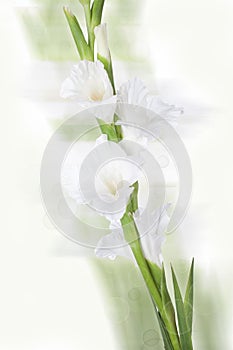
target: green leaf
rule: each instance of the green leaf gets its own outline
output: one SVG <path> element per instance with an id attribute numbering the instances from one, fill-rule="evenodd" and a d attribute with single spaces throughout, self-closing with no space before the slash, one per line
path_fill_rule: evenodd
<path id="1" fill-rule="evenodd" d="M 193 293 L 194 268 L 194 260 L 193 258 L 191 266 L 188 280 L 186 290 L 184 302 L 184 307 L 186 316 L 187 324 L 188 329 L 190 333 L 191 336 L 192 332 L 193 314 L 193 298 L 194 292 Z"/>
<path id="2" fill-rule="evenodd" d="M 174 324 L 175 324 L 175 313 L 173 305 L 167 288 L 165 272 L 164 265 L 162 265 L 161 282 L 161 293 L 163 305 L 163 315 L 162 316 L 166 317 L 169 321 L 169 323 Z"/>
<path id="3" fill-rule="evenodd" d="M 157 316 L 160 328 L 164 343 L 164 346 L 165 350 L 174 350 L 173 346 L 170 339 L 168 332 L 164 323 L 162 319 L 160 314 L 157 311 Z"/>
<path id="4" fill-rule="evenodd" d="M 113 123 L 109 124 L 106 123 L 106 122 L 99 118 L 97 118 L 97 121 L 101 130 L 102 133 L 107 135 L 109 141 L 116 142 L 118 142 L 118 139 L 114 124 Z"/>
<path id="5" fill-rule="evenodd" d="M 184 304 L 181 293 L 173 267 L 171 266 L 173 282 L 174 292 L 175 296 L 176 308 L 177 317 L 178 321 L 180 338 L 181 346 L 182 350 L 193 350 L 192 342 L 189 330 L 187 324 L 186 316 L 185 311 Z"/>
<path id="6" fill-rule="evenodd" d="M 161 282 L 161 292 L 162 302 L 163 306 L 162 317 L 164 321 L 171 339 L 171 341 L 174 347 L 174 349 L 180 349 L 180 343 L 177 330 L 175 316 L 175 311 L 168 290 L 166 280 L 164 265 L 162 265 Z"/>
<path id="7" fill-rule="evenodd" d="M 86 59 L 92 61 L 94 59 L 92 51 L 88 45 L 86 41 L 81 28 L 77 19 L 73 13 L 71 12 L 69 8 L 65 7 L 64 8 L 64 12 L 70 28 L 72 35 L 79 53 L 81 60 Z"/>
<path id="8" fill-rule="evenodd" d="M 162 272 L 160 267 L 156 264 L 148 260 L 147 261 L 148 265 L 150 269 L 152 275 L 156 285 L 159 291 L 161 290 L 161 280 Z"/>

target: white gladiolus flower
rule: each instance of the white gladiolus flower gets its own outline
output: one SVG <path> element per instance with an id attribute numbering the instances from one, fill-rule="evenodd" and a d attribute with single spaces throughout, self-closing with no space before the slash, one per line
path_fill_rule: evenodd
<path id="1" fill-rule="evenodd" d="M 102 63 L 99 61 L 93 62 L 84 60 L 75 65 L 74 65 L 70 75 L 63 83 L 61 89 L 61 97 L 66 98 L 74 99 L 80 102 L 87 103 L 99 103 L 105 100 L 111 99 L 113 95 L 113 90 L 107 74 Z"/>
<path id="2" fill-rule="evenodd" d="M 161 265 L 161 254 L 162 244 L 164 243 L 166 235 L 166 230 L 168 226 L 170 218 L 169 217 L 166 210 L 166 207 L 163 207 L 155 216 L 155 224 L 152 230 L 144 234 L 140 234 L 140 242 L 145 258 L 152 262 L 156 263 L 157 265 Z M 135 263 L 135 259 L 129 245 L 125 240 L 123 230 L 120 226 L 120 223 L 117 225 L 111 227 L 116 229 L 111 232 L 111 233 L 103 237 L 99 242 L 95 250 L 96 256 L 100 258 L 107 258 L 113 260 L 115 260 L 117 256 L 122 256 L 129 259 L 133 260 Z M 140 216 L 135 215 L 135 222 L 140 232 L 146 231 L 147 223 Z"/>
<path id="3" fill-rule="evenodd" d="M 148 89 L 147 89 L 139 78 L 135 77 L 122 85 L 121 86 L 117 94 L 118 100 L 121 104 L 122 103 L 137 105 L 141 106 L 145 108 L 147 107 L 147 97 L 149 93 Z"/>
<path id="4" fill-rule="evenodd" d="M 157 95 L 151 95 L 148 90 L 140 79 L 136 78 L 130 80 L 121 86 L 117 94 L 117 98 L 119 103 L 118 109 L 118 113 L 120 118 L 119 124 L 121 124 L 121 120 L 124 122 L 131 122 L 135 120 L 135 112 L 133 109 L 127 108 L 128 104 L 145 108 L 146 110 L 154 112 L 158 116 L 172 125 L 175 126 L 177 122 L 177 118 L 183 113 L 183 109 L 166 103 Z M 125 138 L 135 141 L 139 142 L 145 146 L 147 143 L 150 137 L 146 136 L 144 132 L 139 129 L 135 129 L 122 125 L 123 133 Z M 140 120 L 137 120 L 138 125 L 146 129 L 151 131 L 155 135 L 157 135 L 158 127 L 158 123 L 154 123 L 153 113 L 146 115 L 144 114 Z M 124 108 L 124 103 L 126 105 Z"/>
<path id="5" fill-rule="evenodd" d="M 70 76 L 66 79 L 62 85 L 61 90 L 61 97 L 66 98 L 74 99 L 79 102 L 86 103 L 99 103 L 103 101 L 111 98 L 113 94 L 112 86 L 103 65 L 100 61 L 93 62 L 84 60 L 73 66 Z"/>
<path id="6" fill-rule="evenodd" d="M 112 86 L 107 73 L 105 69 L 103 64 L 99 61 L 93 62 L 84 60 L 77 63 L 79 64 L 73 66 L 70 76 L 63 82 L 60 93 L 61 97 L 76 100 L 82 107 L 87 108 L 91 108 L 92 106 L 93 113 L 96 117 L 101 119 L 108 123 L 112 122 L 115 110 L 116 96 L 113 95 L 113 91 Z"/>
<path id="7" fill-rule="evenodd" d="M 97 46 L 97 51 L 99 55 L 103 58 L 105 58 L 109 63 L 111 60 L 111 59 L 108 42 L 107 33 L 107 27 L 106 22 L 95 27 L 94 32 L 96 40 Z"/>
<path id="8" fill-rule="evenodd" d="M 117 94 L 119 103 L 123 103 L 137 105 L 153 111 L 153 112 L 167 120 L 172 122 L 176 118 L 183 113 L 183 109 L 166 103 L 157 95 L 151 95 L 148 90 L 140 79 L 136 77 L 130 80 L 121 86 Z M 172 119 L 173 116 L 173 120 Z"/>
<path id="9" fill-rule="evenodd" d="M 106 140 L 106 135 L 102 135 L 97 141 L 96 145 L 86 157 L 78 169 L 75 165 L 77 162 L 77 154 L 75 153 L 64 162 L 61 177 L 62 187 L 66 196 L 73 199 L 77 205 L 82 204 L 88 204 L 95 211 L 106 218 L 111 222 L 118 220 L 122 217 L 125 212 L 129 198 L 133 190 L 132 186 L 142 175 L 137 165 L 142 161 L 136 157 L 128 156 L 125 150 L 119 144 L 112 142 Z M 75 164 L 72 166 L 69 164 Z"/>

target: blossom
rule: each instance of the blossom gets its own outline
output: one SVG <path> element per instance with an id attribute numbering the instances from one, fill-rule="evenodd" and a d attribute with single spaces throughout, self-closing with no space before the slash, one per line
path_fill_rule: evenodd
<path id="1" fill-rule="evenodd" d="M 118 100 L 118 102 L 125 104 L 129 104 L 138 105 L 146 108 L 147 106 L 147 97 L 149 93 L 148 89 L 147 89 L 139 78 L 136 77 L 121 85 L 119 89 L 117 94 Z"/>
<path id="2" fill-rule="evenodd" d="M 179 116 L 183 113 L 183 109 L 169 104 L 165 102 L 157 95 L 153 95 L 149 93 L 149 91 L 143 83 L 139 78 L 135 77 L 122 85 L 121 86 L 117 94 L 119 103 L 123 103 L 137 105 L 153 111 L 158 115 L 171 122 L 175 120 Z M 174 118 L 174 120 L 171 119 Z"/>
<path id="3" fill-rule="evenodd" d="M 105 69 L 103 64 L 99 61 L 93 62 L 84 60 L 77 63 L 79 64 L 73 66 L 70 76 L 63 82 L 60 93 L 61 97 L 71 99 L 76 101 L 85 108 L 92 108 L 92 111 L 96 118 L 100 118 L 108 123 L 112 121 L 115 110 L 116 96 L 113 95 L 113 89 L 107 73 Z"/>
<path id="4" fill-rule="evenodd" d="M 167 205 L 158 211 L 153 215 L 154 224 L 152 228 L 147 232 L 148 222 L 139 214 L 141 213 L 135 215 L 135 222 L 138 228 L 140 236 L 140 242 L 144 255 L 146 259 L 159 265 L 161 264 L 161 249 L 166 237 L 166 230 L 168 226 L 170 218 L 167 213 Z M 122 256 L 131 260 L 135 261 L 135 259 L 129 245 L 125 240 L 123 230 L 119 223 L 111 226 L 112 232 L 108 234 L 101 238 L 95 250 L 96 256 L 100 258 L 107 258 L 111 260 L 115 260 L 117 256 Z"/>
<path id="5" fill-rule="evenodd" d="M 164 121 L 169 123 L 173 126 L 175 126 L 177 122 L 177 118 L 183 113 L 183 109 L 169 104 L 165 102 L 157 95 L 152 95 L 139 78 L 134 78 L 123 84 L 118 91 L 117 95 L 118 107 L 118 114 L 121 120 L 117 123 L 122 125 L 124 137 L 142 144 L 146 145 L 150 136 L 143 131 L 143 129 L 149 130 L 154 135 L 158 135 L 160 121 Z M 141 128 L 133 128 L 124 124 L 126 123 L 136 123 Z M 140 109 L 131 108 L 128 105 L 143 107 Z"/>
<path id="6" fill-rule="evenodd" d="M 133 190 L 132 186 L 140 177 L 140 170 L 136 164 L 140 164 L 141 158 L 134 156 L 129 156 L 121 144 L 107 141 L 106 135 L 102 135 L 97 141 L 96 145 L 86 156 L 79 168 L 76 167 L 78 155 L 75 153 L 64 162 L 61 177 L 61 182 L 63 190 L 67 196 L 73 199 L 77 205 L 82 204 L 88 204 L 96 212 L 100 215 L 105 217 L 111 222 L 118 220 L 123 216 L 130 196 Z"/>
<path id="7" fill-rule="evenodd" d="M 70 76 L 63 83 L 61 89 L 61 97 L 66 98 L 75 99 L 80 102 L 90 102 L 94 103 L 99 102 L 110 99 L 113 95 L 112 87 L 107 74 L 102 63 L 99 61 L 94 62 L 83 60 L 78 63 L 78 64 L 73 66 Z"/>

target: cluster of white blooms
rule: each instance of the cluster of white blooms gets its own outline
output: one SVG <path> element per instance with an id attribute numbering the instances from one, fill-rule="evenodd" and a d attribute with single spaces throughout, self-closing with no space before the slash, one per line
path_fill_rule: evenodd
<path id="1" fill-rule="evenodd" d="M 151 95 L 140 79 L 136 78 L 130 80 L 122 85 L 115 94 L 111 82 L 103 64 L 99 60 L 95 61 L 82 60 L 74 66 L 69 76 L 62 85 L 61 92 L 61 97 L 75 100 L 85 108 L 110 105 L 115 106 L 111 110 L 104 108 L 101 114 L 101 119 L 107 123 L 112 123 L 114 114 L 117 110 L 119 118 L 118 123 L 122 127 L 123 139 L 131 140 L 145 144 L 145 135 L 133 131 L 124 124 L 127 120 L 127 113 L 124 113 L 124 105 L 132 105 L 141 107 L 151 111 L 156 115 L 171 123 L 175 123 L 178 116 L 182 113 L 182 109 L 163 102 L 159 96 Z M 110 222 L 110 228 L 112 228 L 112 232 L 101 239 L 96 249 L 96 255 L 102 257 L 107 257 L 113 259 L 118 255 L 132 258 L 133 256 L 128 245 L 126 243 L 122 229 L 120 224 L 120 220 L 124 213 L 131 194 L 133 190 L 132 186 L 136 181 L 140 181 L 140 177 L 137 171 L 132 170 L 131 154 L 129 157 L 122 146 L 122 142 L 115 143 L 107 140 L 106 135 L 102 135 L 96 142 L 96 152 L 95 156 L 98 160 L 98 147 L 103 141 L 105 150 L 112 152 L 125 160 L 130 160 L 113 164 L 109 163 L 101 170 L 96 174 L 95 183 L 95 190 L 89 201 L 98 207 L 98 201 L 102 201 L 102 213 Z M 157 219 L 156 224 L 153 228 L 153 232 L 149 232 L 140 238 L 145 257 L 159 264 L 161 249 L 169 219 L 165 207 L 157 214 Z M 106 25 L 100 25 L 95 31 L 98 49 L 102 57 L 110 59 L 106 36 Z M 78 204 L 84 202 L 83 196 L 77 194 L 77 179 L 67 181 L 70 175 L 62 177 L 63 187 L 69 190 L 69 195 L 75 199 Z M 115 202 L 121 205 L 121 210 L 110 214 L 108 210 L 110 203 L 113 208 Z M 92 169 L 86 169 L 86 174 L 84 187 L 88 188 Z M 140 216 L 137 211 L 134 216 L 136 224 L 142 227 L 142 232 L 146 223 L 140 222 Z M 149 119 L 152 126 L 153 126 L 153 120 Z M 107 110 L 107 114 L 103 112 Z M 148 123 L 147 119 L 144 123 Z"/>

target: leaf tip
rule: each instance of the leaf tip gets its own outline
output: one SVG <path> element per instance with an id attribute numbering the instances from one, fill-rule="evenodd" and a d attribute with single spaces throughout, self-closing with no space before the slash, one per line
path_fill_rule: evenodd
<path id="1" fill-rule="evenodd" d="M 74 16 L 72 12 L 68 6 L 63 6 L 63 10 L 65 14 L 73 17 Z"/>

